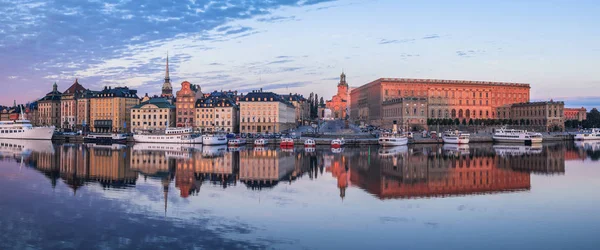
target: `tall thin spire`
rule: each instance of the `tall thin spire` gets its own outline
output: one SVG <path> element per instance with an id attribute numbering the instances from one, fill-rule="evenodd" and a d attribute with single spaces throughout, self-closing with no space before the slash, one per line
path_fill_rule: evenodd
<path id="1" fill-rule="evenodd" d="M 169 62 L 168 51 L 167 53 L 166 66 L 165 79 L 165 83 L 170 82 L 169 69 Z"/>

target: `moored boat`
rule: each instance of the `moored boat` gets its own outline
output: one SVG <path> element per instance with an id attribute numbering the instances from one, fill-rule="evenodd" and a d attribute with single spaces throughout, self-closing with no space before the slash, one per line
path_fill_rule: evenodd
<path id="1" fill-rule="evenodd" d="M 290 138 L 281 138 L 280 145 L 280 147 L 284 148 L 289 147 L 294 147 L 294 140 Z"/>
<path id="2" fill-rule="evenodd" d="M 229 140 L 228 143 L 229 146 L 238 146 L 245 145 L 246 143 L 246 139 L 239 137 L 238 138 L 232 139 Z"/>
<path id="3" fill-rule="evenodd" d="M 202 136 L 202 141 L 203 145 L 226 145 L 228 142 L 227 138 L 225 134 L 215 133 L 208 133 L 203 135 Z"/>
<path id="4" fill-rule="evenodd" d="M 86 135 L 84 138 L 84 142 L 86 143 L 107 144 L 127 143 L 127 138 L 126 134 L 118 133 L 93 133 Z"/>
<path id="5" fill-rule="evenodd" d="M 529 132 L 525 130 L 508 129 L 504 127 L 495 131 L 493 138 L 494 142 L 511 143 L 523 143 L 528 144 L 541 143 L 543 139 L 541 133 L 533 132 Z"/>
<path id="6" fill-rule="evenodd" d="M 158 133 L 154 133 L 146 131 L 137 133 L 133 135 L 134 142 L 147 143 L 157 143 L 180 144 L 200 144 L 204 141 L 200 134 L 194 134 L 193 129 L 188 127 L 189 128 L 168 128 Z"/>
<path id="7" fill-rule="evenodd" d="M 312 148 L 316 147 L 316 143 L 314 139 L 309 139 L 311 138 L 304 140 L 304 146 L 307 148 Z"/>
<path id="8" fill-rule="evenodd" d="M 600 140 L 600 129 L 596 128 L 591 128 L 593 129 L 585 130 L 581 131 L 576 134 L 574 138 L 576 140 Z"/>
<path id="9" fill-rule="evenodd" d="M 455 144 L 468 144 L 470 139 L 470 134 L 468 133 L 456 130 L 454 131 L 447 131 L 442 134 L 442 139 L 444 143 Z"/>
<path id="10" fill-rule="evenodd" d="M 341 139 L 335 139 L 331 141 L 331 147 L 334 148 L 340 148 L 344 146 L 345 145 L 345 141 L 342 137 Z"/>
<path id="11" fill-rule="evenodd" d="M 267 145 L 267 141 L 265 139 L 261 138 L 254 140 L 254 145 L 257 146 L 263 146 Z"/>
<path id="12" fill-rule="evenodd" d="M 11 121 L 0 121 L 0 138 L 7 139 L 23 139 L 44 140 L 48 140 L 52 139 L 55 130 L 55 126 L 41 127 L 34 127 L 29 120 L 24 119 L 24 115 L 22 112 L 19 120 Z"/>
<path id="13" fill-rule="evenodd" d="M 380 136 L 378 140 L 378 144 L 384 147 L 400 146 L 407 145 L 408 143 L 408 138 L 406 135 L 394 133 L 387 133 L 380 135 Z"/>

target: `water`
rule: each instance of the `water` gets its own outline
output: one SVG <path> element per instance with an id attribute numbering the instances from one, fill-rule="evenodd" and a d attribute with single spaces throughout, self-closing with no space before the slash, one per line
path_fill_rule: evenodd
<path id="1" fill-rule="evenodd" d="M 597 249 L 599 245 L 600 223 L 599 207 L 600 203 L 600 143 L 556 143 L 533 147 L 475 144 L 465 147 L 426 145 L 381 149 L 377 147 L 347 148 L 341 152 L 322 147 L 310 153 L 299 147 L 289 152 L 273 148 L 228 150 L 224 147 L 189 147 L 149 144 L 124 146 L 114 145 L 53 144 L 49 142 L 0 140 L 0 249 L 433 249 Z"/>

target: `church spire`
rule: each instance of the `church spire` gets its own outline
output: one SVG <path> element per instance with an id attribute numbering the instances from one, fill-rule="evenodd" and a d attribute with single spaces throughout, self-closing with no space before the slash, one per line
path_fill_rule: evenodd
<path id="1" fill-rule="evenodd" d="M 165 79 L 165 83 L 169 82 L 170 84 L 169 68 L 169 62 L 168 53 L 167 51 L 166 66 Z"/>
<path id="2" fill-rule="evenodd" d="M 56 83 L 57 82 L 54 82 L 53 87 L 53 91 L 56 92 L 57 91 L 57 87 L 58 87 Z"/>

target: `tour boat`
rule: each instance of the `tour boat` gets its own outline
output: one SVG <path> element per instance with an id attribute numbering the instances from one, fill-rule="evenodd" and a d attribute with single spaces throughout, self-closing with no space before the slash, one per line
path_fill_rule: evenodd
<path id="1" fill-rule="evenodd" d="M 19 120 L 11 121 L 0 121 L 0 138 L 9 139 L 26 139 L 45 140 L 51 140 L 55 130 L 55 126 L 43 127 L 34 127 L 29 120 L 25 120 L 22 112 Z"/>
<path id="2" fill-rule="evenodd" d="M 203 145 L 226 145 L 228 142 L 227 138 L 225 134 L 216 133 L 214 134 L 204 134 L 202 137 L 202 141 Z"/>
<path id="3" fill-rule="evenodd" d="M 313 149 L 316 145 L 316 143 L 314 139 L 306 139 L 304 143 L 304 146 L 308 148 L 311 147 L 313 147 Z"/>
<path id="4" fill-rule="evenodd" d="M 379 145 L 384 146 L 382 147 L 399 146 L 407 145 L 408 143 L 408 138 L 406 135 L 395 133 L 387 133 L 381 135 L 378 140 Z"/>
<path id="5" fill-rule="evenodd" d="M 267 145 L 267 141 L 265 139 L 261 138 L 258 139 L 257 138 L 254 142 L 254 145 L 257 146 L 263 146 Z"/>
<path id="6" fill-rule="evenodd" d="M 245 145 L 246 143 L 246 139 L 238 137 L 239 138 L 232 139 L 228 141 L 228 145 L 231 146 L 238 146 Z"/>
<path id="7" fill-rule="evenodd" d="M 290 138 L 281 138 L 280 147 L 294 147 L 294 140 Z"/>
<path id="8" fill-rule="evenodd" d="M 331 141 L 331 147 L 334 148 L 340 148 L 345 145 L 345 141 L 342 137 L 341 139 L 335 139 Z"/>
<path id="9" fill-rule="evenodd" d="M 203 140 L 200 134 L 194 134 L 192 127 L 182 128 L 173 128 L 169 127 L 162 133 L 147 133 L 141 132 L 133 135 L 134 142 L 147 143 L 156 143 L 179 144 L 202 144 Z"/>
<path id="10" fill-rule="evenodd" d="M 600 129 L 596 128 L 591 128 L 593 129 L 582 131 L 576 134 L 574 138 L 576 140 L 600 140 Z"/>
<path id="11" fill-rule="evenodd" d="M 99 133 L 91 133 L 93 134 L 89 134 L 84 137 L 84 142 L 89 143 L 97 143 L 108 144 L 121 143 L 125 143 L 127 142 L 127 138 L 126 134 L 116 133 L 109 134 Z"/>
<path id="12" fill-rule="evenodd" d="M 455 144 L 468 144 L 469 142 L 470 134 L 456 130 L 454 131 L 447 131 L 442 134 L 442 139 L 444 143 Z"/>
<path id="13" fill-rule="evenodd" d="M 525 130 L 506 129 L 505 127 L 496 130 L 493 136 L 493 140 L 496 142 L 515 143 L 524 143 L 526 144 L 541 143 L 543 139 L 541 133 L 533 132 L 529 132 Z"/>

